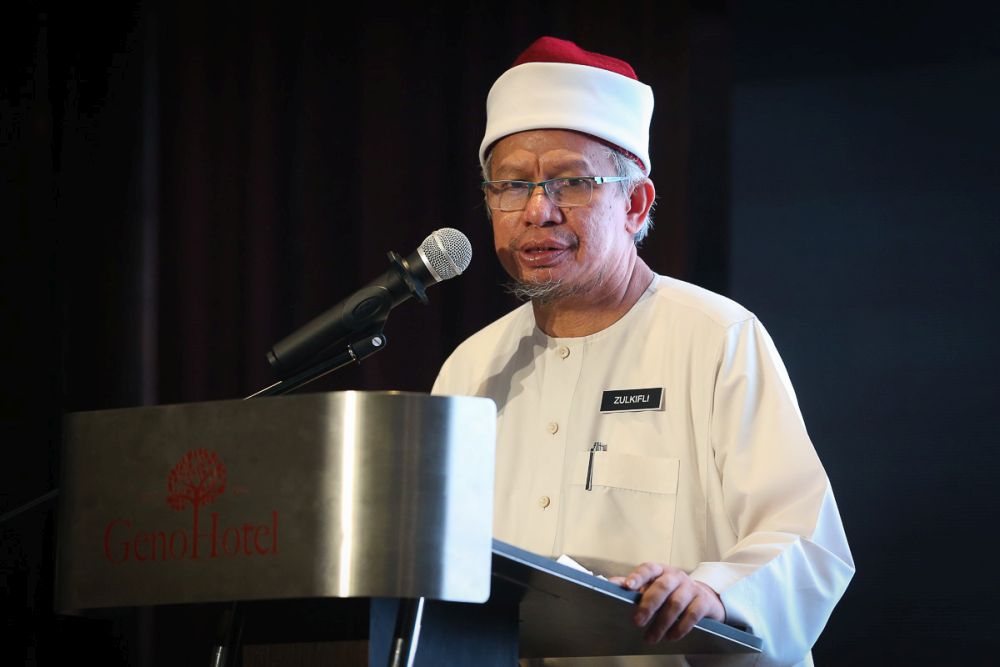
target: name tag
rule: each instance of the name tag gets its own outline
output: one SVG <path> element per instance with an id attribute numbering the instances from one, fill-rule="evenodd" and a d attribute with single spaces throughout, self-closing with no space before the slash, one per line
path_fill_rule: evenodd
<path id="1" fill-rule="evenodd" d="M 622 411 L 640 411 L 663 410 L 663 388 L 644 388 L 642 389 L 609 390 L 603 391 L 600 412 L 604 413 Z"/>

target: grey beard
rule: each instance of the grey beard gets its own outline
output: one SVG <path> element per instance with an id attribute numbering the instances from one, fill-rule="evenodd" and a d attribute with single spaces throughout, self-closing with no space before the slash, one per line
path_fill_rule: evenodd
<path id="1" fill-rule="evenodd" d="M 530 283 L 514 280 L 504 285 L 505 290 L 519 300 L 536 302 L 540 305 L 547 305 L 562 299 L 587 292 L 601 284 L 603 274 L 596 277 L 592 282 L 585 285 L 565 286 L 562 281 L 556 280 Z"/>
<path id="2" fill-rule="evenodd" d="M 530 283 L 518 281 L 513 281 L 509 282 L 504 285 L 505 290 L 516 298 L 521 301 L 536 301 L 542 304 L 550 303 L 564 296 L 562 282 L 557 280 L 538 283 Z"/>

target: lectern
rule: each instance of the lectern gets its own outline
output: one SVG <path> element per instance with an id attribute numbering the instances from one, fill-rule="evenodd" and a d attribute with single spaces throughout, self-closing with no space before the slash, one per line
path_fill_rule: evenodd
<path id="1" fill-rule="evenodd" d="M 285 641 L 321 640 L 324 623 L 370 642 L 360 664 L 385 665 L 398 601 L 428 600 L 415 664 L 512 664 L 517 656 L 604 655 L 638 652 L 755 652 L 761 647 L 757 637 L 704 621 L 687 644 L 644 647 L 634 629 L 617 627 L 636 595 L 491 539 L 496 412 L 490 399 L 385 392 L 338 392 L 71 414 L 66 420 L 58 536 L 56 608 L 64 614 L 163 605 L 209 605 L 238 601 L 260 626 Z M 607 614 L 604 639 L 590 626 Z M 309 624 L 293 622 L 299 609 L 308 609 Z M 244 643 L 253 643 L 254 623 L 249 621 Z M 308 637 L 294 637 L 295 629 L 309 626 Z M 558 625 L 564 632 L 551 632 L 546 625 Z M 550 614 L 562 614 L 564 622 L 556 623 Z"/>

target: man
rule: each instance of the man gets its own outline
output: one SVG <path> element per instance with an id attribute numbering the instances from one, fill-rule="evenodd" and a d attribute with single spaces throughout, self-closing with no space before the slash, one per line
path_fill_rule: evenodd
<path id="1" fill-rule="evenodd" d="M 828 480 L 806 433 L 788 377 L 768 335 L 752 314 L 733 302 L 689 284 L 654 274 L 636 252 L 636 242 L 647 232 L 655 191 L 649 175 L 648 133 L 653 94 L 623 61 L 584 51 L 570 42 L 542 37 L 495 84 L 489 95 L 487 128 L 480 153 L 497 254 L 518 292 L 532 300 L 465 341 L 442 367 L 434 393 L 487 396 L 498 404 L 498 430 L 494 533 L 497 538 L 543 555 L 567 555 L 643 596 L 633 619 L 650 642 L 680 638 L 704 617 L 748 628 L 765 640 L 762 664 L 812 664 L 808 653 L 855 570 Z"/>

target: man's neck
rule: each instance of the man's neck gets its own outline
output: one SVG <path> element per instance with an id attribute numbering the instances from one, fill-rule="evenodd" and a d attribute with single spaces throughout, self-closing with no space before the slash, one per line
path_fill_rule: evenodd
<path id="1" fill-rule="evenodd" d="M 581 337 L 596 333 L 610 326 L 619 320 L 634 306 L 653 280 L 654 273 L 638 255 L 633 255 L 632 266 L 617 283 L 607 283 L 600 288 L 547 302 L 532 301 L 536 323 L 543 332 L 552 337 Z"/>

